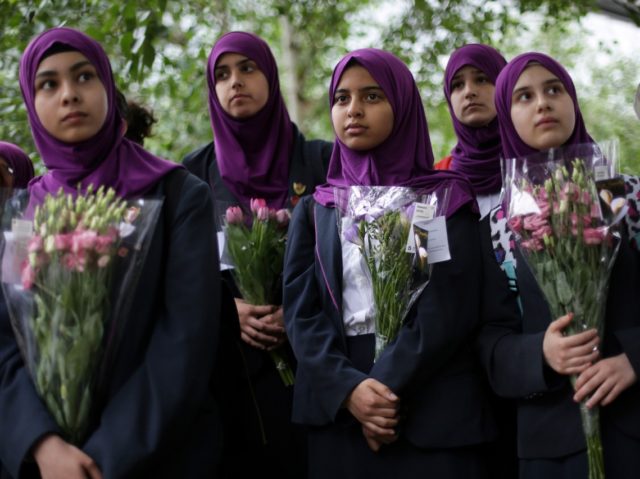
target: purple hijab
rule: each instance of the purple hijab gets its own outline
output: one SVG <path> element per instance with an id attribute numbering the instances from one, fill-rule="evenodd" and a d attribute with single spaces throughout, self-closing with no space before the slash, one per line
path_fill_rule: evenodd
<path id="1" fill-rule="evenodd" d="M 458 142 L 451 153 L 453 159 L 450 169 L 461 173 L 468 178 L 477 194 L 489 194 L 498 192 L 502 184 L 500 161 L 501 151 L 500 136 L 497 117 L 484 127 L 476 128 L 465 125 L 458 120 L 451 104 L 451 84 L 454 76 L 463 66 L 472 66 L 483 72 L 494 85 L 500 72 L 507 62 L 499 52 L 490 46 L 479 44 L 468 44 L 458 49 L 451 55 L 445 71 L 444 93 L 448 103 L 450 112 Z"/>
<path id="2" fill-rule="evenodd" d="M 248 207 L 250 199 L 259 197 L 265 199 L 270 207 L 281 208 L 286 204 L 289 191 L 289 166 L 293 143 L 293 128 L 280 89 L 276 62 L 267 43 L 256 35 L 244 32 L 231 32 L 222 36 L 213 47 L 208 60 L 207 77 L 209 96 L 209 110 L 214 137 L 216 158 L 221 176 L 225 184 L 242 204 Z M 263 109 L 250 118 L 241 120 L 235 119 L 225 112 L 218 99 L 215 89 L 215 67 L 218 60 L 224 53 L 235 53 L 243 55 L 254 61 L 267 79 L 269 87 L 269 94 L 267 102 Z"/>
<path id="3" fill-rule="evenodd" d="M 387 139 L 374 149 L 366 151 L 351 150 L 336 137 L 328 171 L 328 183 L 317 189 L 314 195 L 315 200 L 325 206 L 335 206 L 333 188 L 360 185 L 404 186 L 434 191 L 438 186 L 446 184 L 451 187 L 449 206 L 447 212 L 447 218 L 464 205 L 474 200 L 470 183 L 459 173 L 433 170 L 433 156 L 424 109 L 417 87 L 411 73 L 405 64 L 391 53 L 376 49 L 361 49 L 348 54 L 336 66 L 332 76 L 329 93 L 330 107 L 343 72 L 355 62 L 364 67 L 378 83 L 387 96 L 394 113 L 394 123 L 392 131 Z"/>
<path id="4" fill-rule="evenodd" d="M 497 111 L 504 158 L 514 158 L 527 156 L 539 152 L 527 144 L 519 137 L 511 118 L 512 94 L 519 77 L 529 64 L 536 63 L 547 69 L 561 81 L 573 101 L 575 114 L 575 125 L 573 133 L 564 144 L 569 145 L 594 142 L 587 131 L 579 107 L 575 87 L 570 76 L 563 66 L 552 58 L 542 53 L 531 52 L 519 55 L 511 60 L 499 75 L 496 84 L 495 102 Z"/>
<path id="5" fill-rule="evenodd" d="M 150 191 L 162 177 L 180 165 L 156 157 L 139 146 L 123 137 L 123 121 L 116 108 L 116 89 L 108 57 L 99 43 L 81 32 L 68 28 L 54 28 L 44 32 L 33 39 L 22 55 L 19 74 L 20 86 L 27 110 L 34 141 L 48 172 L 32 181 L 29 186 L 31 197 L 37 202 L 41 202 L 47 193 L 55 194 L 60 187 L 72 194 L 76 192 L 78 183 L 85 189 L 92 183 L 95 187 L 102 185 L 113 187 L 120 196 L 127 198 L 139 197 Z M 107 93 L 108 111 L 105 123 L 95 136 L 83 142 L 71 144 L 60 141 L 49 134 L 40 121 L 35 110 L 35 76 L 40 63 L 50 48 L 56 44 L 63 45 L 84 55 L 93 65 Z"/>
<path id="6" fill-rule="evenodd" d="M 7 163 L 13 170 L 13 188 L 26 188 L 29 182 L 34 176 L 34 170 L 33 163 L 25 152 L 14 144 L 6 142 L 0 141 L 0 157 L 4 158 Z"/>

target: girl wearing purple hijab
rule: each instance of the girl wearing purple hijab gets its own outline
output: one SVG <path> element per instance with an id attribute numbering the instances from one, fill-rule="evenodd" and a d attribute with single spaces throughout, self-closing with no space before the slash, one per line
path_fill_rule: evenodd
<path id="1" fill-rule="evenodd" d="M 213 371 L 219 301 L 216 246 L 213 235 L 212 208 L 208 186 L 175 164 L 158 158 L 123 137 L 122 119 L 116 107 L 115 85 L 109 61 L 100 44 L 84 34 L 70 28 L 54 28 L 34 37 L 23 54 L 20 65 L 20 84 L 36 146 L 48 171 L 28 184 L 33 202 L 41 202 L 47 193 L 56 193 L 59 188 L 72 193 L 91 184 L 113 187 L 123 198 L 166 197 L 136 292 L 132 290 L 131 311 L 116 351 L 105 357 L 107 372 L 94 399 L 90 431 L 85 443 L 74 447 L 61 437 L 59 428 L 35 391 L 6 317 L 0 321 L 0 460 L 13 478 L 40 478 L 207 477 L 214 473 L 219 442 L 219 421 L 209 387 Z"/>
<path id="2" fill-rule="evenodd" d="M 26 188 L 29 181 L 33 178 L 34 174 L 33 164 L 27 154 L 17 146 L 11 143 L 0 141 L 0 213 L 5 202 L 11 195 L 14 188 Z M 0 321 L 8 321 L 8 312 L 3 292 L 0 292 Z M 2 475 L 2 464 L 0 461 L 0 478 Z"/>
<path id="3" fill-rule="evenodd" d="M 474 478 L 485 477 L 484 445 L 496 438 L 496 429 L 482 373 L 472 348 L 481 322 L 518 321 L 513 303 L 492 294 L 492 301 L 482 301 L 483 264 L 478 219 L 470 183 L 456 172 L 435 172 L 426 118 L 417 86 L 408 68 L 395 55 L 376 49 L 363 49 L 347 54 L 334 69 L 329 94 L 332 121 L 336 137 L 326 184 L 311 197 L 302 199 L 293 214 L 285 260 L 284 297 L 285 323 L 298 363 L 294 393 L 293 421 L 309 426 L 309 473 L 311 478 L 356 478 L 421 477 Z M 451 187 L 451 200 L 445 217 L 451 260 L 433 265 L 432 278 L 406 320 L 397 337 L 373 364 L 375 346 L 371 304 L 361 287 L 363 271 L 358 253 L 351 255 L 348 244 L 339 237 L 332 188 L 352 185 L 408 186 L 432 191 L 443 184 Z M 501 274 L 493 261 L 494 273 L 499 283 Z M 458 291 L 465 291 L 464 301 L 460 301 Z"/>
<path id="4" fill-rule="evenodd" d="M 31 160 L 24 151 L 17 146 L 11 143 L 0 141 L 0 188 L 26 188 L 29 182 L 34 176 L 34 168 Z"/>
<path id="5" fill-rule="evenodd" d="M 502 183 L 500 160 L 502 151 L 494 100 L 495 82 L 500 72 L 507 62 L 497 50 L 490 46 L 482 44 L 466 44 L 452 53 L 445 69 L 444 92 L 449 108 L 455 132 L 458 140 L 450 155 L 435 165 L 435 169 L 456 171 L 467 177 L 473 186 L 480 213 L 480 229 L 485 240 L 495 236 L 495 228 L 500 222 L 490 221 L 490 212 L 500 204 L 500 194 Z M 494 396 L 496 416 L 500 427 L 500 436 L 497 442 L 487 450 L 493 477 L 517 477 L 517 456 L 515 446 L 515 402 Z M 512 276 L 511 262 L 501 255 L 500 245 L 496 243 L 495 256 L 508 278 Z"/>
<path id="6" fill-rule="evenodd" d="M 209 111 L 215 140 L 185 157 L 184 166 L 210 185 L 216 200 L 221 207 L 220 216 L 228 206 L 239 205 L 248 211 L 251 198 L 263 198 L 271 208 L 292 208 L 301 196 L 313 193 L 316 185 L 324 182 L 332 144 L 322 141 L 307 141 L 290 119 L 280 89 L 277 65 L 268 44 L 256 35 L 245 32 L 230 32 L 219 38 L 210 54 L 206 70 L 209 96 Z M 295 366 L 295 359 L 287 342 L 280 305 L 250 305 L 245 303 L 228 270 L 221 275 L 233 292 L 239 318 L 231 317 L 223 325 L 223 348 L 229 348 L 225 355 L 232 359 L 225 371 L 223 404 L 226 438 L 223 457 L 224 474 L 247 477 L 268 472 L 279 477 L 304 478 L 306 467 L 305 438 L 300 427 L 291 424 L 292 390 L 283 384 L 267 351 L 279 346 L 287 353 L 291 364 Z M 247 455 L 255 459 L 247 462 Z"/>
<path id="7" fill-rule="evenodd" d="M 436 165 L 436 169 L 448 169 L 459 172 L 467 177 L 473 186 L 483 219 L 488 214 L 489 210 L 498 204 L 502 182 L 500 164 L 501 147 L 494 101 L 495 82 L 501 69 L 506 65 L 506 60 L 498 51 L 488 45 L 478 44 L 468 44 L 458 49 L 451 55 L 445 71 L 444 93 L 447 100 L 458 142 L 452 151 L 451 156 Z"/>
<path id="8" fill-rule="evenodd" d="M 637 379 L 640 368 L 640 327 L 638 293 L 638 258 L 630 250 L 629 242 L 623 240 L 613 269 L 607 302 L 604 334 L 600 339 L 594 329 L 566 338 L 562 330 L 572 321 L 572 314 L 553 320 L 544 297 L 525 262 L 518 258 L 517 279 L 522 307 L 522 323 L 517 335 L 507 335 L 487 357 L 492 385 L 498 394 L 518 399 L 518 448 L 521 478 L 556 478 L 587 477 L 587 455 L 577 402 L 589 395 L 588 406 L 602 405 L 600 417 L 606 476 L 610 478 L 634 477 L 640 469 L 640 388 Z M 504 158 L 521 157 L 552 148 L 569 146 L 592 141 L 584 125 L 573 83 L 567 71 L 555 60 L 541 53 L 525 53 L 514 58 L 501 72 L 496 83 L 496 101 Z M 575 391 L 569 380 L 570 374 L 579 374 Z"/>

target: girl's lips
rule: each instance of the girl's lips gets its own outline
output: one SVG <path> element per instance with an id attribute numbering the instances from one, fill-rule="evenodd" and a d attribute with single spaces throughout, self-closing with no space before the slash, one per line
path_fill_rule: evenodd
<path id="1" fill-rule="evenodd" d="M 249 98 L 249 95 L 242 94 L 239 94 L 235 95 L 231 98 L 231 102 L 233 102 L 239 100 L 243 100 Z"/>
<path id="2" fill-rule="evenodd" d="M 556 119 L 552 118 L 544 118 L 535 123 L 535 125 L 536 127 L 550 124 L 555 124 L 559 122 Z"/>
<path id="3" fill-rule="evenodd" d="M 356 136 L 360 135 L 365 132 L 366 129 L 367 128 L 361 125 L 348 125 L 346 128 L 347 135 Z"/>
<path id="4" fill-rule="evenodd" d="M 67 123 L 74 123 L 82 120 L 88 116 L 86 113 L 80 112 L 71 112 L 63 117 L 62 122 Z"/>

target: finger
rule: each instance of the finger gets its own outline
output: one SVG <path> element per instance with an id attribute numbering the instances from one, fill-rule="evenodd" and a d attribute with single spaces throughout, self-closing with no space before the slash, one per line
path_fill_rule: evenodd
<path id="1" fill-rule="evenodd" d="M 570 346 L 568 353 L 572 356 L 576 357 L 581 356 L 586 356 L 590 355 L 595 352 L 597 353 L 599 352 L 598 345 L 600 340 L 598 336 L 597 336 L 590 341 L 586 343 L 575 346 Z M 566 339 L 571 339 L 574 337 L 570 337 Z"/>
<path id="2" fill-rule="evenodd" d="M 399 398 L 394 394 L 392 390 L 382 383 L 374 379 L 370 384 L 371 389 L 372 389 L 380 396 L 392 402 L 397 402 Z"/>
<path id="3" fill-rule="evenodd" d="M 573 313 L 569 313 L 568 315 L 562 316 L 554 321 L 551 322 L 548 328 L 549 331 L 554 332 L 561 332 L 564 328 L 568 326 L 573 318 Z"/>
<path id="4" fill-rule="evenodd" d="M 384 444 L 390 444 L 394 442 L 398 439 L 398 435 L 397 434 L 393 435 L 389 435 L 381 436 L 375 434 L 363 427 L 363 432 L 365 436 L 377 441 L 378 442 Z"/>
<path id="5" fill-rule="evenodd" d="M 374 452 L 378 452 L 381 446 L 381 444 L 376 440 L 366 435 L 365 434 L 365 439 L 369 448 Z"/>
<path id="6" fill-rule="evenodd" d="M 568 359 L 565 363 L 565 367 L 574 369 L 577 368 L 579 369 L 586 365 L 592 364 L 597 361 L 599 356 L 599 352 L 595 351 L 596 352 L 592 351 L 591 353 L 585 356 L 575 357 Z M 572 373 L 576 373 L 573 370 Z"/>
<path id="7" fill-rule="evenodd" d="M 568 347 L 574 348 L 575 347 L 586 346 L 593 341 L 599 340 L 597 330 L 591 329 L 586 331 L 563 338 L 564 345 Z"/>
<path id="8" fill-rule="evenodd" d="M 374 436 L 379 438 L 384 437 L 391 437 L 396 435 L 395 430 L 391 428 L 383 428 L 378 426 L 370 421 L 365 421 L 362 426 L 367 429 L 368 432 Z"/>
<path id="9" fill-rule="evenodd" d="M 600 374 L 596 374 L 587 381 L 574 395 L 574 399 L 576 402 L 580 402 L 596 391 L 607 378 Z"/>
<path id="10" fill-rule="evenodd" d="M 83 467 L 88 476 L 92 479 L 102 479 L 102 475 L 96 463 L 91 460 L 86 464 L 83 464 Z"/>
<path id="11" fill-rule="evenodd" d="M 259 320 L 254 322 L 249 322 L 242 330 L 247 334 L 254 340 L 262 343 L 265 347 L 271 345 L 279 339 L 263 331 L 265 329 Z M 260 325 L 257 327 L 253 325 Z"/>
<path id="12" fill-rule="evenodd" d="M 613 402 L 624 389 L 624 388 L 620 386 L 622 385 L 616 384 L 601 402 L 601 406 L 605 406 Z"/>
<path id="13" fill-rule="evenodd" d="M 286 341 L 286 337 L 282 337 L 284 338 L 280 338 L 277 342 L 272 345 L 266 347 L 267 352 L 268 351 L 272 351 L 282 346 Z"/>
<path id="14" fill-rule="evenodd" d="M 381 417 L 389 419 L 399 419 L 398 408 L 396 407 L 377 407 L 373 409 L 375 409 L 375 413 L 374 414 Z"/>
<path id="15" fill-rule="evenodd" d="M 597 364 L 595 367 L 590 367 L 580 374 L 576 381 L 575 386 L 576 391 L 580 390 L 587 382 L 597 374 L 599 369 Z"/>
<path id="16" fill-rule="evenodd" d="M 586 404 L 587 408 L 591 409 L 599 404 L 612 390 L 615 383 L 607 380 L 602 383 L 596 390 L 594 394 L 588 400 Z"/>
<path id="17" fill-rule="evenodd" d="M 247 305 L 248 310 L 250 314 L 257 317 L 262 317 L 271 314 L 274 310 L 274 306 L 270 305 Z"/>
<path id="18" fill-rule="evenodd" d="M 398 423 L 398 419 L 393 418 L 389 418 L 378 416 L 370 417 L 369 421 L 374 424 L 384 429 L 394 429 Z"/>
<path id="19" fill-rule="evenodd" d="M 241 339 L 246 343 L 258 349 L 264 350 L 265 346 L 256 341 L 255 341 L 243 331 L 241 333 Z"/>
<path id="20" fill-rule="evenodd" d="M 267 319 L 273 316 L 269 315 L 260 319 L 259 321 L 261 324 L 262 331 L 267 332 L 271 334 L 284 334 L 285 328 L 278 323 L 273 320 Z"/>

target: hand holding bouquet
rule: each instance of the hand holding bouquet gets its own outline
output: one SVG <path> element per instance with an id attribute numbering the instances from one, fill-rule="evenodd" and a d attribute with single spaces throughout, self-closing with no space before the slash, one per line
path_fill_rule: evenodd
<path id="1" fill-rule="evenodd" d="M 268 208 L 264 199 L 252 199 L 250 203 L 252 215 L 249 225 L 241 208 L 237 206 L 228 207 L 225 216 L 226 249 L 233 265 L 232 274 L 244 300 L 253 305 L 281 305 L 281 288 L 287 227 L 289 222 L 289 213 L 286 209 L 276 210 Z M 280 348 L 275 348 L 270 354 L 284 384 L 290 387 L 294 382 L 294 375 L 284 353 Z"/>
<path id="2" fill-rule="evenodd" d="M 548 160 L 538 157 L 515 160 L 506 167 L 508 178 L 504 183 L 512 185 L 508 195 L 508 224 L 516 236 L 516 242 L 546 298 L 553 318 L 558 318 L 572 312 L 575 318 L 563 332 L 569 336 L 594 328 L 602 335 L 609 278 L 619 245 L 619 240 L 603 218 L 590 159 L 570 156 Z M 587 409 L 585 400 L 579 405 L 588 450 L 590 479 L 604 478 L 604 472 L 597 409 Z M 572 375 L 572 384 L 577 379 Z"/>

